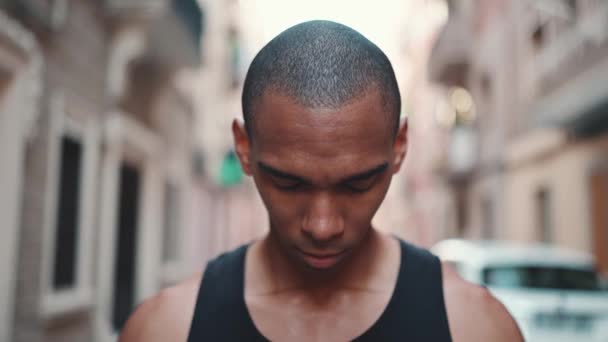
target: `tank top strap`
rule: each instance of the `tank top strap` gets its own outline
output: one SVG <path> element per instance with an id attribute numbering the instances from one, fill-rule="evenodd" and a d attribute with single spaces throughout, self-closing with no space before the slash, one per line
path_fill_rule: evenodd
<path id="1" fill-rule="evenodd" d="M 443 288 L 441 264 L 438 258 L 427 250 L 415 246 L 400 239 L 401 251 L 401 262 L 397 280 L 393 294 L 385 310 L 376 323 L 364 334 L 355 341 L 451 341 L 443 293 Z"/>

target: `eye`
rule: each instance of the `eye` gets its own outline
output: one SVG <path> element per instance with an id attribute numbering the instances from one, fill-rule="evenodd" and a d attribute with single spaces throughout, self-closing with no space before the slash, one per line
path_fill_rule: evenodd
<path id="1" fill-rule="evenodd" d="M 350 191 L 357 193 L 360 193 L 365 192 L 372 188 L 377 178 L 378 177 L 370 177 L 370 178 L 358 180 L 351 181 L 344 183 L 344 187 Z"/>
<path id="2" fill-rule="evenodd" d="M 301 181 L 288 178 L 276 177 L 271 177 L 274 184 L 277 188 L 284 190 L 295 190 L 301 187 L 303 184 Z"/>

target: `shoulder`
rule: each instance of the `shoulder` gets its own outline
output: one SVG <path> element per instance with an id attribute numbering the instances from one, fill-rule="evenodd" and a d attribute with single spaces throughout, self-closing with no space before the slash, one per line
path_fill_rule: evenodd
<path id="1" fill-rule="evenodd" d="M 443 283 L 445 302 L 451 334 L 455 341 L 524 341 L 521 332 L 515 321 L 504 305 L 493 296 L 486 288 L 471 283 L 463 279 L 448 264 L 442 264 Z"/>
<path id="2" fill-rule="evenodd" d="M 148 342 L 161 341 L 183 341 L 187 340 L 200 287 L 203 278 L 214 281 L 205 283 L 210 286 L 207 292 L 216 295 L 226 293 L 227 289 L 232 289 L 235 285 L 231 281 L 243 260 L 246 249 L 246 244 L 231 251 L 224 253 L 209 261 L 206 266 L 204 272 L 199 272 L 182 282 L 172 287 L 163 290 L 154 296 L 146 300 L 138 306 L 127 322 L 121 334 L 119 342 L 137 342 L 144 341 Z"/>
<path id="3" fill-rule="evenodd" d="M 172 287 L 163 290 L 154 296 L 141 303 L 130 317 L 121 333 L 119 342 L 162 341 L 186 341 L 188 335 L 199 287 L 203 274 L 199 272 L 186 280 Z"/>

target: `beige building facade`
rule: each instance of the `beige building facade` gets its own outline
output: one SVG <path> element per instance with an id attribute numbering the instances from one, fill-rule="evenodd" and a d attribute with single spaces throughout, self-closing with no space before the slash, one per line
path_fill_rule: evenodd
<path id="1" fill-rule="evenodd" d="M 190 244 L 191 237 L 203 239 L 193 221 L 193 184 L 201 179 L 195 168 L 197 105 L 194 97 L 199 84 L 205 11 L 196 1 L 149 0 L 145 1 L 7 1 L 0 2 L 0 140 L 0 186 L 4 192 L 0 214 L 0 341 L 114 341 L 125 320 L 138 302 L 193 272 L 204 260 L 192 261 L 208 254 L 199 244 Z"/>
<path id="2" fill-rule="evenodd" d="M 17 257 L 19 241 L 20 215 L 23 196 L 21 189 L 25 180 L 23 176 L 24 170 L 23 165 L 28 144 L 35 131 L 34 125 L 39 112 L 38 103 L 40 95 L 40 85 L 42 74 L 42 60 L 39 47 L 32 34 L 26 30 L 17 22 L 0 12 L 0 34 L 4 43 L 0 60 L 2 79 L 0 105 L 0 161 L 0 187 L 5 192 L 0 200 L 0 228 L 3 234 L 0 244 L 0 275 L 0 305 L 3 309 L 0 313 L 0 341 L 9 341 L 13 332 L 15 300 L 13 293 L 16 289 Z"/>
<path id="3" fill-rule="evenodd" d="M 477 116 L 475 122 L 455 126 L 453 132 L 467 128 L 475 138 L 469 147 L 476 157 L 460 173 L 448 168 L 445 175 L 450 179 L 459 218 L 453 230 L 458 235 L 476 239 L 483 238 L 546 242 L 588 251 L 595 255 L 599 266 L 604 272 L 608 271 L 608 235 L 605 167 L 606 163 L 606 121 L 608 117 L 608 92 L 604 89 L 608 78 L 608 8 L 606 2 L 589 0 L 563 1 L 450 1 L 450 18 L 435 47 L 430 75 L 446 88 L 463 87 L 472 95 Z M 461 40 L 457 46 L 454 38 L 459 32 Z"/>

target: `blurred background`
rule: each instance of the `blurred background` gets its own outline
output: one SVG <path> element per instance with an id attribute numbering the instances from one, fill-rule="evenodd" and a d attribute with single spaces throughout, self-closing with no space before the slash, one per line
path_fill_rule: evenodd
<path id="1" fill-rule="evenodd" d="M 331 19 L 354 27 L 380 46 L 393 62 L 403 97 L 402 115 L 410 122 L 410 147 L 402 172 L 396 175 L 386 200 L 374 220 L 377 227 L 424 247 L 438 246 L 435 252 L 455 265 L 467 279 L 489 285 L 511 310 L 531 341 L 535 328 L 550 340 L 606 340 L 608 302 L 602 276 L 608 274 L 608 0 L 379 0 L 375 1 L 187 0 L 0 0 L 0 283 L 0 341 L 113 341 L 134 307 L 145 298 L 203 268 L 208 259 L 265 233 L 268 219 L 251 180 L 243 176 L 232 148 L 230 122 L 240 115 L 240 90 L 250 60 L 265 43 L 288 26 L 310 19 Z"/>

